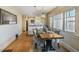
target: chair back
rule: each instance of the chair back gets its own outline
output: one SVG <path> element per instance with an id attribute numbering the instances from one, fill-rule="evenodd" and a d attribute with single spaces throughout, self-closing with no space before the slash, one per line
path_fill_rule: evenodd
<path id="1" fill-rule="evenodd" d="M 34 28 L 33 33 L 35 37 L 37 37 L 37 33 L 35 32 L 37 32 Z"/>

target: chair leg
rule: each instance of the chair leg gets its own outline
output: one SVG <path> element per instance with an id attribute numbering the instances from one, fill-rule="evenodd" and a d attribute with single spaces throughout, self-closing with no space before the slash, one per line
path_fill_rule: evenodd
<path id="1" fill-rule="evenodd" d="M 35 49 L 37 49 L 37 43 L 35 43 Z"/>
<path id="2" fill-rule="evenodd" d="M 42 52 L 43 52 L 47 51 L 45 43 L 44 46 L 42 48 Z"/>

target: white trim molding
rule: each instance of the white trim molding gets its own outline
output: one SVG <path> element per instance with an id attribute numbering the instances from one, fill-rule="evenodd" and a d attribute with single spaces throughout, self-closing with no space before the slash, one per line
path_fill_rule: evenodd
<path id="1" fill-rule="evenodd" d="M 71 52 L 78 52 L 78 50 L 76 50 L 76 49 L 72 47 L 68 44 L 62 41 L 60 41 L 60 44 L 63 44 L 64 47 Z"/>

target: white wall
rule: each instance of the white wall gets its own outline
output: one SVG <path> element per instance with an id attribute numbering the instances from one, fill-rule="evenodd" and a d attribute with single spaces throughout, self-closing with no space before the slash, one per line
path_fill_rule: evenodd
<path id="1" fill-rule="evenodd" d="M 19 36 L 22 32 L 22 18 L 21 13 L 20 15 L 14 7 L 5 6 L 7 7 L 0 6 L 0 8 L 1 8 L 14 14 L 17 16 L 17 24 L 13 24 L 11 25 L 7 24 L 6 26 L 6 24 L 2 25 L 0 25 L 0 51 L 1 51 L 7 47 L 11 42 L 15 40 L 15 37 L 18 32 Z"/>
<path id="2" fill-rule="evenodd" d="M 26 26 L 26 21 L 28 21 L 28 17 L 27 16 L 23 16 L 22 19 L 23 19 L 22 22 L 22 30 L 25 31 L 26 31 L 27 27 Z"/>

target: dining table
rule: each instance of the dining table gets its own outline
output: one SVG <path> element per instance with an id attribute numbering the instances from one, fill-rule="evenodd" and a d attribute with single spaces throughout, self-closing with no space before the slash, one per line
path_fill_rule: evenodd
<path id="1" fill-rule="evenodd" d="M 57 40 L 65 38 L 63 37 L 65 36 L 52 32 L 41 32 L 40 35 L 40 39 L 45 41 L 45 42 L 49 40 L 52 40 L 50 41 L 55 40 L 54 48 L 53 45 L 52 47 L 51 45 L 51 49 L 53 47 L 53 50 L 56 50 L 57 42 Z M 44 43 L 44 50 L 46 50 L 46 43 Z M 52 42 L 51 44 L 52 45 Z"/>

